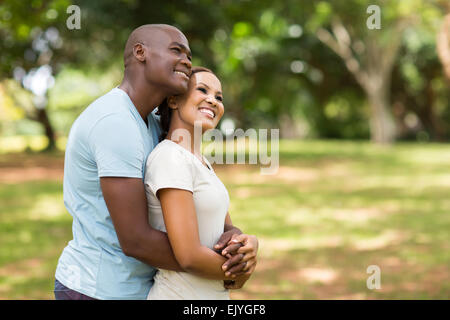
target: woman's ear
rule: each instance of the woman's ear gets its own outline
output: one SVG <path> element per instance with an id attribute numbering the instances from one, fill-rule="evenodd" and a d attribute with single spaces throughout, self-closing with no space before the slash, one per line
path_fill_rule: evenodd
<path id="1" fill-rule="evenodd" d="M 173 110 L 178 108 L 177 104 L 178 100 L 176 96 L 172 96 L 167 99 L 167 104 L 170 109 L 174 109 Z"/>

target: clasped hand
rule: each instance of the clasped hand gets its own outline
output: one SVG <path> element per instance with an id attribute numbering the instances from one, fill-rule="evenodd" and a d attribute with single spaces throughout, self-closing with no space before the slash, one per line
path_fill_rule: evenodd
<path id="1" fill-rule="evenodd" d="M 225 280 L 224 283 L 225 288 L 230 289 L 240 289 L 248 279 L 255 269 L 257 261 L 258 241 L 256 237 L 252 235 L 242 234 L 228 234 L 225 232 L 214 247 L 215 251 L 228 259 L 223 265 L 222 269 L 227 277 L 230 277 L 234 280 Z"/>

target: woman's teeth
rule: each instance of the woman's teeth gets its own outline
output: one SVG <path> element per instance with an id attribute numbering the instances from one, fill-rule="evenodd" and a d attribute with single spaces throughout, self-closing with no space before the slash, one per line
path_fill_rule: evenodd
<path id="1" fill-rule="evenodd" d="M 213 112 L 211 110 L 207 109 L 200 109 L 199 111 L 210 116 L 212 118 L 216 117 L 215 116 Z"/>

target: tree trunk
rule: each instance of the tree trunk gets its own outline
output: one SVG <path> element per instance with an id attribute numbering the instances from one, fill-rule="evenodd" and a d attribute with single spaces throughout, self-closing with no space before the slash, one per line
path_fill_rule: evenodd
<path id="1" fill-rule="evenodd" d="M 43 109 L 37 109 L 37 121 L 43 125 L 44 126 L 45 134 L 48 139 L 49 143 L 45 150 L 46 151 L 50 151 L 55 150 L 56 146 L 56 140 L 55 133 L 47 115 L 46 108 L 41 108 Z"/>
<path id="2" fill-rule="evenodd" d="M 343 59 L 348 70 L 352 73 L 356 80 L 364 90 L 368 98 L 371 112 L 370 122 L 371 138 L 372 141 L 380 144 L 388 144 L 393 142 L 397 135 L 396 128 L 396 124 L 391 113 L 389 92 L 391 72 L 401 43 L 401 36 L 408 23 L 402 20 L 397 24 L 393 34 L 395 37 L 389 44 L 382 47 L 380 45 L 380 39 L 377 37 L 367 37 L 365 45 L 365 50 L 366 54 L 358 56 L 352 49 L 350 34 L 339 20 L 332 21 L 332 29 L 333 35 L 324 28 L 320 28 L 316 33 L 317 37 L 339 55 Z M 365 66 L 361 65 L 359 61 L 366 61 Z"/>
<path id="3" fill-rule="evenodd" d="M 376 88 L 367 93 L 371 112 L 370 123 L 371 138 L 373 142 L 381 144 L 391 144 L 395 139 L 397 134 L 396 129 L 396 125 L 391 112 L 388 88 L 384 82 L 379 88 Z"/>
<path id="4" fill-rule="evenodd" d="M 432 140 L 440 141 L 444 141 L 445 135 L 445 130 L 439 118 L 436 114 L 434 106 L 435 98 L 435 93 L 432 87 L 431 81 L 427 81 L 427 84 L 425 90 L 426 96 L 426 100 L 424 105 L 419 111 L 419 115 L 422 122 L 431 134 Z"/>

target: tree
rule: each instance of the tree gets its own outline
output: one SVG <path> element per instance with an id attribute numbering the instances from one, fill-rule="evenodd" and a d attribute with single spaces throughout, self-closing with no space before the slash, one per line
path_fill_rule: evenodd
<path id="1" fill-rule="evenodd" d="M 408 57 L 408 67 L 419 53 L 405 45 L 404 31 L 442 18 L 442 8 L 434 5 L 438 0 L 379 1 L 381 29 L 368 29 L 367 21 L 373 13 L 366 10 L 373 1 L 361 0 L 339 1 L 335 0 L 314 2 L 293 0 L 221 1 L 220 6 L 213 0 L 168 1 L 122 0 L 113 2 L 108 0 L 76 0 L 81 10 L 81 29 L 70 30 L 66 24 L 67 8 L 74 3 L 69 0 L 33 0 L 31 6 L 22 1 L 4 0 L 0 9 L 0 51 L 0 79 L 15 78 L 18 84 L 31 92 L 26 78 L 36 73 L 50 70 L 49 84 L 67 70 L 81 72 L 93 79 L 113 65 L 115 70 L 121 69 L 123 48 L 128 35 L 137 26 L 148 23 L 167 23 L 179 27 L 189 39 L 194 58 L 193 63 L 214 69 L 222 81 L 225 95 L 226 115 L 236 121 L 237 125 L 245 129 L 251 126 L 278 127 L 284 137 L 314 136 L 332 138 L 366 138 L 370 135 L 374 141 L 385 143 L 393 141 L 398 134 L 398 116 L 392 114 L 392 99 L 403 104 L 404 115 L 411 111 L 430 119 L 427 130 L 433 130 L 436 117 L 449 108 L 442 105 L 443 94 L 430 83 L 427 90 L 411 90 L 408 81 L 414 78 L 398 73 L 397 81 L 407 81 L 403 84 L 391 85 L 392 73 L 399 71 L 399 52 Z M 53 99 L 49 105 L 42 103 L 49 99 L 30 99 L 33 107 L 27 109 L 28 116 L 37 120 L 49 128 L 56 114 Z M 435 56 L 429 56 L 418 68 L 426 77 L 436 77 Z M 439 106 L 435 110 L 424 108 L 425 101 L 432 101 Z M 113 82 L 120 83 L 120 71 L 111 76 Z M 36 116 L 38 112 L 46 114 L 49 121 Z M 438 129 L 435 136 L 446 137 Z M 47 130 L 50 142 L 54 134 Z M 402 90 L 409 90 L 407 95 L 402 95 Z M 431 52 L 428 43 L 425 52 Z M 85 100 L 78 102 L 85 107 Z"/>
<path id="2" fill-rule="evenodd" d="M 51 86 L 53 81 L 53 74 L 59 65 L 59 56 L 53 57 L 56 51 L 63 46 L 58 30 L 53 26 L 63 22 L 64 18 L 61 14 L 68 5 L 68 1 L 62 0 L 53 1 L 34 1 L 30 4 L 25 2 L 11 1 L 4 1 L 0 9 L 0 14 L 3 18 L 0 30 L 1 41 L 0 48 L 2 55 L 0 61 L 0 80 L 13 77 L 21 87 L 29 92 L 33 99 L 26 99 L 30 102 L 31 108 L 22 104 L 20 100 L 16 95 L 20 89 L 8 90 L 14 101 L 25 111 L 24 115 L 28 118 L 41 123 L 49 142 L 47 150 L 55 149 L 56 141 L 55 133 L 47 112 L 48 90 Z M 15 85 L 9 83 L 8 88 Z"/>
<path id="3" fill-rule="evenodd" d="M 176 4 L 165 1 L 127 1 L 113 2 L 105 0 L 91 1 L 83 0 L 77 1 L 78 11 L 67 10 L 74 7 L 71 0 L 35 0 L 30 3 L 25 1 L 3 0 L 0 9 L 0 50 L 2 54 L 0 58 L 0 80 L 13 79 L 24 89 L 20 91 L 15 84 L 8 82 L 8 93 L 23 110 L 26 117 L 39 122 L 43 127 L 49 142 L 48 149 L 54 149 L 56 137 L 48 110 L 48 91 L 56 75 L 65 67 L 89 70 L 95 67 L 100 71 L 108 68 L 113 64 L 120 63 L 126 39 L 132 30 L 140 25 L 150 23 L 166 23 L 178 26 L 194 41 L 201 39 L 203 43 L 212 36 L 213 28 L 207 28 L 208 24 L 218 24 L 218 19 L 206 11 L 208 7 L 202 4 L 212 5 L 213 1 L 203 1 L 197 4 L 194 12 L 203 17 L 201 25 L 194 23 L 195 17 L 186 15 L 191 5 L 180 1 Z M 81 13 L 80 27 L 73 29 L 68 27 L 70 18 L 77 11 Z M 28 91 L 29 97 L 25 106 L 17 95 L 21 95 L 24 90 Z M 208 56 L 208 48 L 204 46 L 203 58 Z"/>
<path id="4" fill-rule="evenodd" d="M 315 28 L 316 35 L 325 45 L 333 50 L 343 61 L 347 69 L 354 77 L 366 94 L 369 102 L 371 113 L 370 124 L 372 140 L 380 144 L 390 143 L 396 139 L 397 131 L 391 108 L 390 93 L 391 75 L 402 41 L 403 32 L 410 26 L 418 23 L 422 17 L 424 11 L 436 10 L 430 4 L 426 5 L 424 1 L 409 1 L 408 3 L 395 1 L 378 1 L 379 6 L 374 6 L 365 1 L 354 0 L 344 2 L 330 1 L 329 3 L 321 2 L 316 6 L 316 13 L 321 21 Z M 377 18 L 376 14 L 380 15 L 379 25 L 370 20 Z M 370 16 L 361 15 L 367 10 Z"/>

